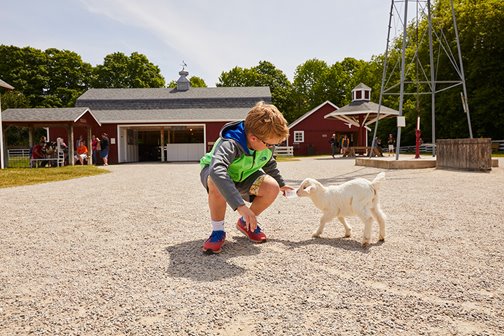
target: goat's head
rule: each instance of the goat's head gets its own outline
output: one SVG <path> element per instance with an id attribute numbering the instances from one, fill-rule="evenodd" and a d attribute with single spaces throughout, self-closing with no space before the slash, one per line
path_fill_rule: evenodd
<path id="1" fill-rule="evenodd" d="M 301 183 L 300 187 L 296 190 L 296 194 L 300 197 L 309 197 L 318 190 L 322 189 L 323 187 L 321 183 L 316 180 L 311 178 L 307 178 Z"/>

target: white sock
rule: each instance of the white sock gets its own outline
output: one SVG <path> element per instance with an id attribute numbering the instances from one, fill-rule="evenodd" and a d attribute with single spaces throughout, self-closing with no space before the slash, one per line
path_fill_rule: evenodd
<path id="1" fill-rule="evenodd" d="M 212 220 L 211 222 L 213 231 L 224 231 L 224 220 L 220 221 L 214 221 Z"/>

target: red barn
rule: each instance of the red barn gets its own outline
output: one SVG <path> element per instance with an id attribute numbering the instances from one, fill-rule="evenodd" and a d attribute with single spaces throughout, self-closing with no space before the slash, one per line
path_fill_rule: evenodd
<path id="1" fill-rule="evenodd" d="M 329 101 L 327 101 L 306 113 L 289 125 L 290 133 L 288 144 L 294 148 L 294 155 L 310 155 L 331 154 L 331 148 L 329 141 L 333 133 L 340 144 L 341 138 L 346 134 L 350 140 L 350 146 L 368 146 L 368 132 L 370 129 L 369 125 L 376 122 L 378 118 L 380 119 L 399 115 L 399 112 L 385 106 L 380 106 L 370 101 L 371 93 L 371 88 L 360 82 L 352 91 L 352 102 L 344 107 L 339 108 Z"/>
<path id="2" fill-rule="evenodd" d="M 331 154 L 331 146 L 329 141 L 333 133 L 339 141 L 346 134 L 353 141 L 359 129 L 340 120 L 331 120 L 323 118 L 328 114 L 338 110 L 338 107 L 329 101 L 326 101 L 300 117 L 289 125 L 289 137 L 287 145 L 294 147 L 294 156 L 301 155 L 320 155 Z"/>

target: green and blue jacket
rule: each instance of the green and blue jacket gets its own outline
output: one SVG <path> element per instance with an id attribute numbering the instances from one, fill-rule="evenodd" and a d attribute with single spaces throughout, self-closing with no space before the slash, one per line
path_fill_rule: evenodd
<path id="1" fill-rule="evenodd" d="M 281 187 L 286 185 L 277 167 L 276 161 L 273 157 L 273 151 L 269 148 L 259 151 L 255 151 L 248 148 L 244 121 L 227 123 L 220 132 L 220 137 L 215 143 L 211 151 L 203 156 L 200 160 L 200 164 L 203 168 L 209 165 L 210 176 L 229 205 L 235 210 L 239 206 L 245 204 L 234 183 L 244 182 L 251 175 L 257 171 L 262 169 L 265 173 L 273 177 Z"/>

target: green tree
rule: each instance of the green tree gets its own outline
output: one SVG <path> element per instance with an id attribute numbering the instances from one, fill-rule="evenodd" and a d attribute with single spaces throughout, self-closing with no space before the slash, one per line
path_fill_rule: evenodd
<path id="1" fill-rule="evenodd" d="M 4 78 L 15 87 L 14 91 L 6 93 L 2 98 L 2 108 L 51 107 L 58 107 L 73 106 L 77 97 L 83 93 L 87 88 L 90 77 L 92 66 L 82 61 L 79 55 L 73 52 L 53 48 L 43 51 L 29 47 L 22 48 L 2 45 L 0 49 L 0 72 Z M 7 142 L 14 145 L 21 144 L 27 144 L 27 137 L 28 131 L 24 128 L 10 127 L 6 132 Z"/>
<path id="2" fill-rule="evenodd" d="M 207 86 L 207 85 L 203 79 L 199 77 L 195 76 L 193 76 L 189 79 L 191 87 L 195 87 L 206 88 Z"/>
<path id="3" fill-rule="evenodd" d="M 0 72 L 4 80 L 14 86 L 16 91 L 21 93 L 30 101 L 30 107 L 38 107 L 43 99 L 43 95 L 49 84 L 49 73 L 47 67 L 47 56 L 43 51 L 29 47 L 20 48 L 15 46 L 0 45 Z"/>
<path id="4" fill-rule="evenodd" d="M 297 67 L 294 79 L 294 89 L 297 106 L 296 112 L 298 117 L 317 106 L 326 101 L 330 101 L 340 107 L 350 103 L 352 89 L 361 82 L 370 85 L 375 84 L 368 81 L 374 81 L 378 75 L 368 73 L 371 69 L 375 72 L 379 71 L 380 67 L 375 64 L 370 64 L 362 60 L 347 57 L 342 62 L 335 62 L 332 66 L 328 66 L 326 62 L 316 59 L 312 59 Z"/>
<path id="5" fill-rule="evenodd" d="M 16 90 L 10 91 L 8 91 L 0 90 L 5 92 L 0 92 L 1 96 L 1 109 L 4 110 L 8 108 L 28 108 L 30 107 L 30 103 L 27 97 L 22 93 Z"/>
<path id="6" fill-rule="evenodd" d="M 217 85 L 219 87 L 239 87 L 262 86 L 267 86 L 271 89 L 272 103 L 278 107 L 288 121 L 294 120 L 294 100 L 292 96 L 292 85 L 284 73 L 275 67 L 271 62 L 261 60 L 257 66 L 247 69 L 236 67 L 227 72 L 222 72 Z"/>
<path id="7" fill-rule="evenodd" d="M 350 57 L 346 57 L 341 62 L 343 82 L 343 89 L 346 93 L 346 105 L 351 101 L 351 91 L 361 82 L 369 86 L 374 84 L 369 82 L 365 76 L 366 74 L 365 69 L 367 62 Z"/>
<path id="8" fill-rule="evenodd" d="M 88 89 L 92 75 L 92 66 L 88 63 L 83 62 L 80 56 L 74 52 L 66 50 L 60 50 L 53 48 L 45 50 L 47 57 L 48 85 L 44 92 L 44 100 L 43 104 L 48 107 L 56 107 L 54 106 L 69 107 L 74 106 L 76 99 Z"/>
<path id="9" fill-rule="evenodd" d="M 329 75 L 329 68 L 326 62 L 318 59 L 311 59 L 296 68 L 293 84 L 296 102 L 296 118 L 302 115 L 326 100 L 325 78 Z"/>
<path id="10" fill-rule="evenodd" d="M 21 93 L 28 99 L 30 107 L 52 107 L 73 106 L 77 97 L 87 89 L 92 71 L 92 66 L 82 61 L 81 57 L 74 52 L 52 48 L 43 51 L 29 47 L 22 48 L 2 45 L 0 49 L 0 70 L 6 80 L 10 82 L 15 87 L 16 91 Z"/>
<path id="11" fill-rule="evenodd" d="M 504 46 L 502 42 L 504 38 L 504 2 L 500 0 L 464 1 L 455 2 L 455 8 L 464 65 L 473 133 L 474 137 L 490 137 L 501 140 L 504 136 L 504 111 L 502 107 L 504 103 L 504 97 L 502 93 L 502 84 L 504 80 Z M 460 90 L 451 90 L 439 99 L 440 104 L 438 109 L 439 122 L 450 126 L 439 129 L 439 137 L 468 137 L 467 119 L 460 102 Z M 455 41 L 454 29 L 451 23 L 451 8 L 439 1 L 437 11 L 441 17 L 439 24 L 446 33 L 448 41 Z"/>
<path id="12" fill-rule="evenodd" d="M 454 2 L 459 38 L 463 60 L 472 128 L 474 137 L 489 137 L 502 140 L 504 125 L 504 111 L 500 108 L 504 103 L 504 96 L 500 93 L 504 76 L 504 46 L 501 42 L 504 38 L 504 2 L 499 0 L 465 1 L 459 0 Z M 450 1 L 435 1 L 433 13 L 433 29 L 436 34 L 433 37 L 433 47 L 435 54 L 435 75 L 437 81 L 460 79 L 443 47 L 449 50 L 458 65 L 458 54 Z M 469 136 L 468 121 L 461 102 L 462 85 L 436 93 L 436 138 L 463 138 Z M 421 117 L 424 140 L 429 138 L 432 133 L 431 99 L 429 94 L 418 97 L 418 107 L 416 103 L 417 97 L 408 97 L 403 104 L 408 126 L 404 130 L 405 142 L 414 143 L 414 129 L 417 114 Z M 424 72 L 430 75 L 428 38 L 418 41 L 418 58 L 420 63 L 425 65 Z M 422 18 L 418 25 L 419 36 L 427 36 L 425 33 L 428 27 L 427 18 Z M 417 44 L 411 43 L 406 50 L 407 57 L 411 58 Z M 412 68 L 415 64 L 409 64 L 408 72 L 412 78 L 416 78 L 416 70 Z M 416 27 L 413 23 L 408 29 L 408 34 L 414 36 Z M 398 40 L 392 55 L 397 55 L 401 52 Z M 428 93 L 431 89 L 424 84 L 419 91 Z M 439 36 L 445 41 L 441 47 Z M 438 91 L 442 88 L 442 84 L 437 86 Z M 426 80 L 419 75 L 418 80 Z"/>
<path id="13" fill-rule="evenodd" d="M 119 51 L 105 56 L 104 61 L 102 65 L 97 65 L 94 70 L 94 78 L 92 83 L 94 88 L 159 88 L 165 86 L 165 81 L 160 72 L 159 67 L 151 63 L 145 55 L 133 52 L 129 57 Z"/>
<path id="14" fill-rule="evenodd" d="M 345 74 L 341 63 L 337 62 L 330 67 L 325 75 L 322 79 L 322 84 L 325 89 L 323 91 L 323 101 L 328 100 L 340 107 L 346 104 L 348 100 L 346 97 L 348 96 L 348 92 L 346 92 Z"/>

